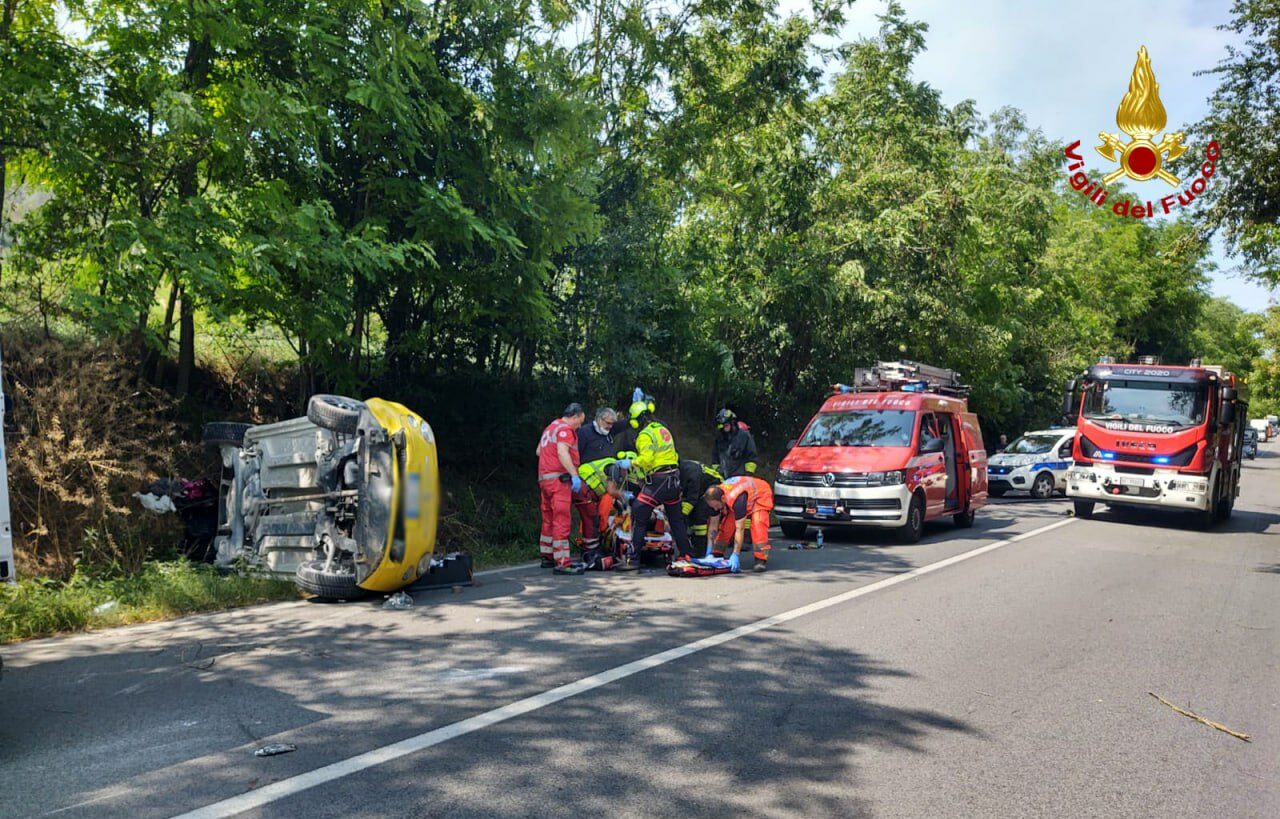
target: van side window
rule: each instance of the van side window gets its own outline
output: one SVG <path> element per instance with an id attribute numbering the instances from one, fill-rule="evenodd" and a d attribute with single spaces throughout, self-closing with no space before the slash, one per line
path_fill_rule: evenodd
<path id="1" fill-rule="evenodd" d="M 1073 438 L 1068 438 L 1059 446 L 1058 453 L 1059 458 L 1071 458 L 1073 451 Z"/>
<path id="2" fill-rule="evenodd" d="M 931 413 L 923 413 L 921 417 L 920 427 L 919 444 L 923 445 L 928 439 L 940 437 L 935 416 Z"/>

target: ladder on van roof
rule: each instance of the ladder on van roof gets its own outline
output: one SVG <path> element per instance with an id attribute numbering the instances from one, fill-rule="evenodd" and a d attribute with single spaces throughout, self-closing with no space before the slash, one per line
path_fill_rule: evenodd
<path id="1" fill-rule="evenodd" d="M 957 397 L 966 397 L 971 387 L 961 382 L 959 372 L 907 360 L 896 361 L 881 361 L 872 367 L 856 368 L 852 388 L 853 392 L 881 392 L 885 391 L 928 392 Z"/>

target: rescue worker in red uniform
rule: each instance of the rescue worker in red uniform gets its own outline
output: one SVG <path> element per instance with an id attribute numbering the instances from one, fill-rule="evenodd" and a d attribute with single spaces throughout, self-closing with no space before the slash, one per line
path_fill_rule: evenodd
<path id="1" fill-rule="evenodd" d="M 631 540 L 625 562 L 619 569 L 638 569 L 641 549 L 656 507 L 662 506 L 672 535 L 676 555 L 689 554 L 691 548 L 683 514 L 681 510 L 681 486 L 678 466 L 679 458 L 673 436 L 668 428 L 653 415 L 654 407 L 653 400 L 637 388 L 629 410 L 630 426 L 638 431 L 634 448 L 635 456 L 631 460 L 633 468 L 645 477 L 632 508 Z"/>
<path id="2" fill-rule="evenodd" d="M 582 406 L 575 402 L 566 407 L 561 417 L 551 422 L 544 430 L 536 450 L 542 524 L 539 546 L 543 568 L 553 567 L 556 574 L 578 574 L 583 570 L 570 564 L 570 540 L 572 501 L 574 492 L 581 488 L 582 480 L 578 474 L 579 462 L 577 431 L 585 420 L 585 413 Z"/>
<path id="3" fill-rule="evenodd" d="M 771 547 L 769 541 L 770 514 L 774 505 L 773 491 L 767 481 L 750 476 L 736 476 L 708 489 L 705 498 L 717 515 L 709 525 L 718 528 L 717 541 L 725 545 L 725 551 L 729 552 L 728 545 L 732 540 L 732 551 L 728 563 L 734 573 L 740 572 L 740 555 L 749 529 L 754 561 L 753 572 L 766 572 L 768 556 Z M 710 545 L 705 556 L 709 558 L 714 555 Z"/>

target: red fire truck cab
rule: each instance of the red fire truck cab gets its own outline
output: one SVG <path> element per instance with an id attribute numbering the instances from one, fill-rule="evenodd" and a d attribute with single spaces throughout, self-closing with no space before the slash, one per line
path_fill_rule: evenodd
<path id="1" fill-rule="evenodd" d="M 1063 411 L 1078 418 L 1073 453 L 1074 466 L 1068 474 L 1068 496 L 1073 499 L 1076 517 L 1089 518 L 1098 502 L 1119 506 L 1160 506 L 1197 512 L 1204 526 L 1229 518 L 1238 493 L 1247 405 L 1238 398 L 1234 375 L 1221 367 L 1203 366 L 1196 360 L 1189 366 L 1169 366 L 1147 358 L 1136 364 L 1117 364 L 1105 359 L 1068 385 Z"/>
<path id="2" fill-rule="evenodd" d="M 903 360 L 856 370 L 853 386 L 837 385 L 783 459 L 774 488 L 775 512 L 786 537 L 802 538 L 810 525 L 822 527 L 864 526 L 896 529 L 901 542 L 915 542 L 920 538 L 925 521 L 950 516 L 958 527 L 972 526 L 975 511 L 987 502 L 986 455 L 976 414 L 968 412 L 965 388 L 955 372 Z"/>

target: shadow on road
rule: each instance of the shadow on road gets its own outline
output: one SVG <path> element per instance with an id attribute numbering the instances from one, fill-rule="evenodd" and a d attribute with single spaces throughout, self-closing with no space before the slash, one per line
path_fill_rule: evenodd
<path id="1" fill-rule="evenodd" d="M 743 624 L 742 616 L 663 595 L 679 582 L 636 595 L 636 577 L 554 583 L 533 573 L 517 582 L 480 584 L 463 599 L 422 594 L 409 612 L 381 612 L 374 601 L 342 607 L 284 609 L 278 622 L 267 617 L 199 625 L 199 640 L 179 634 L 103 650 L 89 641 L 60 647 L 62 658 L 5 671 L 6 706 L 0 714 L 0 778 L 10 783 L 7 815 L 30 815 L 106 796 L 77 815 L 147 817 L 213 801 L 450 723 L 597 672 Z M 432 766 L 431 813 L 530 816 L 530 805 L 556 806 L 564 777 L 599 783 L 575 798 L 573 814 L 610 813 L 616 799 L 642 795 L 663 814 L 735 812 L 746 815 L 852 815 L 861 809 L 848 795 L 859 747 L 885 745 L 922 750 L 930 731 L 969 731 L 963 722 L 927 708 L 901 709 L 875 703 L 876 681 L 903 673 L 866 656 L 781 632 L 762 632 L 443 746 Z M 510 806 L 453 791 L 450 779 L 496 768 L 501 790 L 522 795 Z M 838 565 L 886 573 L 905 569 L 906 561 L 881 552 L 844 549 Z M 254 759 L 252 750 L 283 731 L 300 751 L 268 760 Z M 769 785 L 786 781 L 787 802 L 771 804 L 742 796 L 757 787 L 771 800 Z M 42 784 L 42 771 L 71 769 L 55 797 Z M 400 770 L 421 789 L 420 756 L 388 770 Z M 656 763 L 690 775 L 657 782 L 646 773 Z M 797 564 L 788 570 L 804 576 L 832 568 Z M 727 789 L 699 787 L 700 777 L 721 777 Z M 154 796 L 165 793 L 185 794 L 180 805 Z M 745 577 L 709 581 L 737 585 Z M 458 625 L 482 621 L 482 631 Z"/>

